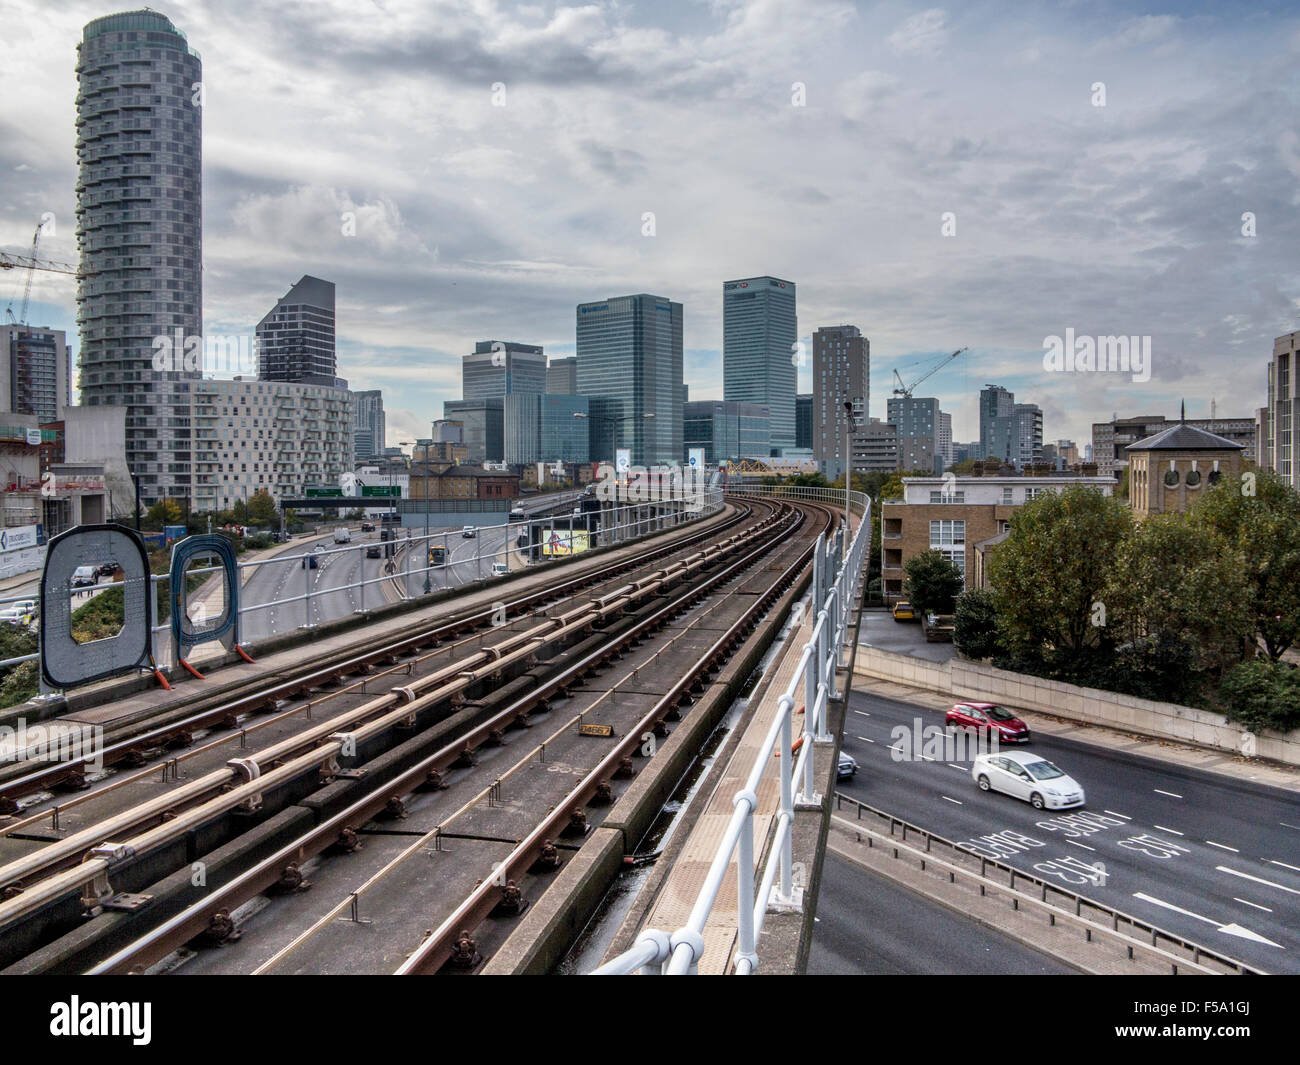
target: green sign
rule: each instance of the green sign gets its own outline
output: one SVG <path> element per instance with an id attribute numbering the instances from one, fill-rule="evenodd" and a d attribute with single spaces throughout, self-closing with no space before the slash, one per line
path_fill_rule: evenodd
<path id="1" fill-rule="evenodd" d="M 376 486 L 363 485 L 361 488 L 361 496 L 366 497 L 401 498 L 401 490 L 400 486 L 394 485 L 374 485 Z"/>
<path id="2" fill-rule="evenodd" d="M 307 487 L 305 490 L 305 497 L 312 498 L 342 497 L 343 493 L 341 488 L 325 487 Z"/>

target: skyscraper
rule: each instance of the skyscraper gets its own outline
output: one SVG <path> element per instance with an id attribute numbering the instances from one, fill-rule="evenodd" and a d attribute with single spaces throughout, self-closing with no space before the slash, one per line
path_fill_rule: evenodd
<path id="1" fill-rule="evenodd" d="M 563 395 L 572 395 L 577 394 L 577 361 L 575 356 L 551 359 L 547 367 L 546 376 L 546 392 L 550 394 Z"/>
<path id="2" fill-rule="evenodd" d="M 336 379 L 335 288 L 334 283 L 304 275 L 257 325 L 259 356 L 259 380 L 337 386 L 343 384 Z"/>
<path id="3" fill-rule="evenodd" d="M 812 411 L 814 398 L 812 394 L 798 394 L 796 398 L 796 448 L 811 450 L 813 445 L 813 418 Z"/>
<path id="4" fill-rule="evenodd" d="M 174 339 L 202 336 L 201 61 L 167 17 L 144 10 L 101 17 L 85 25 L 77 63 L 77 232 L 82 278 L 78 292 L 81 400 L 86 406 L 126 405 L 126 459 L 146 506 L 166 497 L 188 497 L 192 485 L 190 386 L 201 378 L 201 367 L 167 346 Z"/>
<path id="5" fill-rule="evenodd" d="M 942 452 L 940 444 L 941 414 L 936 397 L 894 396 L 887 400 L 887 421 L 896 426 L 900 469 L 906 472 L 921 471 L 928 473 L 942 473 Z"/>
<path id="6" fill-rule="evenodd" d="M 477 342 L 473 353 L 462 358 L 462 397 L 467 400 L 492 398 L 521 393 L 542 394 L 547 393 L 547 361 L 541 346 L 502 341 L 487 340 Z"/>
<path id="7" fill-rule="evenodd" d="M 386 443 L 385 417 L 382 391 L 378 390 L 352 391 L 354 454 L 355 461 L 362 462 L 382 453 Z"/>
<path id="8" fill-rule="evenodd" d="M 811 410 L 813 455 L 825 476 L 833 480 L 841 477 L 850 461 L 852 431 L 866 421 L 869 402 L 869 341 L 853 324 L 819 328 L 813 335 L 812 371 L 813 387 Z M 773 447 L 776 448 L 776 415 L 772 414 Z M 845 410 L 845 402 L 852 404 L 852 414 Z"/>
<path id="9" fill-rule="evenodd" d="M 1013 458 L 1018 466 L 1041 461 L 1043 457 L 1043 418 L 1041 409 L 1035 404 L 1017 403 L 1012 407 L 1016 425 L 1017 446 Z"/>
<path id="10" fill-rule="evenodd" d="M 771 413 L 773 449 L 793 448 L 796 442 L 795 401 L 797 386 L 796 344 L 797 338 L 796 287 L 794 283 L 768 276 L 724 282 L 724 342 L 723 347 L 724 399 L 766 405 Z"/>
<path id="11" fill-rule="evenodd" d="M 576 309 L 577 394 L 589 396 L 590 457 L 596 461 L 614 460 L 616 448 L 629 448 L 633 465 L 681 463 L 683 446 L 682 397 L 683 375 L 682 304 L 649 294 L 636 294 L 581 304 Z M 791 394 L 791 432 L 793 428 L 793 390 Z"/>
<path id="12" fill-rule="evenodd" d="M 1018 429 L 1014 413 L 1014 394 L 999 386 L 990 384 L 981 390 L 979 400 L 980 434 L 980 459 L 992 458 L 1014 465 L 1018 450 Z"/>
<path id="13" fill-rule="evenodd" d="M 13 412 L 34 415 L 41 424 L 60 420 L 68 403 L 69 371 L 65 331 L 25 325 L 0 325 L 0 405 Z"/>

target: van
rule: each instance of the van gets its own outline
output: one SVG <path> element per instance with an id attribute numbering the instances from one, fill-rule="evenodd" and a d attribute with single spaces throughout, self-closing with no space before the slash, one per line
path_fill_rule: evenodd
<path id="1" fill-rule="evenodd" d="M 351 537 L 350 530 L 346 528 L 341 528 L 334 531 L 333 537 L 335 544 L 347 544 L 351 542 Z"/>
<path id="2" fill-rule="evenodd" d="M 509 516 L 509 522 L 523 522 L 527 520 L 527 514 L 522 508 L 515 508 L 510 511 Z"/>

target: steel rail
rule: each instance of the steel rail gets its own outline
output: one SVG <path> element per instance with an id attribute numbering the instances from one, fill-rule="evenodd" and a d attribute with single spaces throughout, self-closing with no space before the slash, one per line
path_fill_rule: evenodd
<path id="1" fill-rule="evenodd" d="M 494 876 L 486 877 L 395 971 L 396 975 L 436 972 L 452 955 L 454 938 L 463 930 L 475 928 L 498 904 L 495 895 L 500 879 L 520 876 L 536 861 L 546 840 L 554 837 L 574 809 L 587 806 L 601 783 L 608 781 L 619 762 L 642 743 L 642 734 L 660 725 L 688 693 L 700 675 L 710 672 L 734 647 L 742 630 L 746 630 L 795 579 L 812 558 L 815 546 L 810 544 L 724 634 L 698 657 L 683 677 L 659 700 L 593 770 L 588 773 L 555 808 L 496 868 Z"/>
<path id="2" fill-rule="evenodd" d="M 495 606 L 444 621 L 420 633 L 401 637 L 380 647 L 357 653 L 348 648 L 339 660 L 318 666 L 297 677 L 293 677 L 166 724 L 137 733 L 104 747 L 99 753 L 105 766 L 139 757 L 142 750 L 163 746 L 178 736 L 225 723 L 232 717 L 274 708 L 281 699 L 289 699 L 333 681 L 343 674 L 358 672 L 381 660 L 405 655 L 470 628 L 491 624 L 497 613 Z M 716 526 L 694 532 L 685 539 L 663 545 L 633 559 L 622 559 L 611 565 L 505 602 L 508 617 L 514 611 L 517 619 L 525 616 L 539 604 L 551 602 L 580 589 L 642 566 L 666 554 L 673 554 L 741 523 L 754 512 L 747 506 Z M 0 783 L 0 814 L 18 812 L 18 798 L 55 787 L 71 780 L 79 786 L 88 766 L 84 759 L 42 767 Z"/>
<path id="3" fill-rule="evenodd" d="M 706 580 L 703 586 L 694 586 L 603 647 L 595 649 L 476 726 L 360 798 L 334 816 L 288 844 L 88 970 L 88 974 L 127 973 L 156 962 L 203 933 L 215 913 L 230 910 L 256 896 L 280 880 L 287 865 L 302 863 L 334 845 L 345 832 L 361 826 L 385 809 L 392 798 L 408 795 L 496 736 L 503 727 L 527 717 L 528 713 L 563 692 L 626 645 L 669 620 L 706 593 L 707 587 L 724 581 L 754 561 L 762 551 L 743 556 Z M 735 636 L 762 605 L 757 599 L 743 618 L 712 646 L 716 648 L 734 646 Z M 664 702 L 663 718 L 691 687 L 688 681 L 673 688 L 678 693 L 671 702 Z M 785 530 L 777 529 L 771 540 L 778 541 Z M 567 818 L 569 810 L 564 803 L 557 807 Z"/>
<path id="4" fill-rule="evenodd" d="M 502 667 L 501 661 L 484 670 L 458 674 L 428 695 L 408 701 L 399 688 L 249 757 L 237 760 L 190 783 L 0 867 L 0 886 L 19 885 L 21 892 L 0 903 L 0 931 L 76 886 L 83 886 L 107 875 L 113 866 L 135 858 L 218 815 L 260 800 L 261 794 L 314 769 L 334 772 L 340 755 L 368 737 L 409 720 L 422 709 L 453 697 Z M 692 570 L 724 555 L 734 542 L 747 543 L 772 532 L 771 540 L 779 537 L 790 523 L 786 520 L 766 520 L 750 530 L 700 552 Z M 114 848 L 115 857 L 88 856 L 72 868 L 26 885 L 25 880 L 79 859 L 99 843 Z M 584 622 L 576 618 L 566 629 L 585 627 L 628 604 L 615 601 Z M 112 837 L 163 818 L 165 813 L 169 818 L 135 838 L 120 843 Z M 323 738 L 324 742 L 284 763 L 283 758 Z M 357 721 L 396 704 L 400 705 L 373 721 Z M 175 807 L 188 800 L 201 800 L 198 805 L 178 812 Z M 512 653 L 515 658 L 536 649 L 525 647 Z M 776 514 L 783 519 L 800 512 L 793 509 Z M 247 781 L 229 791 L 227 786 L 237 779 Z M 637 599 L 653 591 L 638 592 Z M 693 589 L 685 598 L 699 594 Z"/>

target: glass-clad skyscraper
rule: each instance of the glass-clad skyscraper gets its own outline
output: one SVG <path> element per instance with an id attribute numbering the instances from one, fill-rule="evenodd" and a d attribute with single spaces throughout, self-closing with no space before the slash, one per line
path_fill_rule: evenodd
<path id="1" fill-rule="evenodd" d="M 724 282 L 724 330 L 723 363 L 725 400 L 762 404 L 770 409 L 773 450 L 796 446 L 797 336 L 796 287 L 793 282 L 767 276 Z"/>
<path id="2" fill-rule="evenodd" d="M 590 452 L 593 461 L 613 461 L 616 448 L 629 448 L 631 464 L 647 466 L 682 462 L 683 305 L 651 294 L 637 294 L 581 304 L 576 309 L 577 392 L 589 398 Z"/>
<path id="3" fill-rule="evenodd" d="M 82 275 L 78 293 L 81 399 L 86 406 L 126 405 L 126 458 L 146 506 L 164 497 L 186 497 L 191 489 L 190 386 L 201 378 L 201 359 L 185 360 L 186 338 L 202 335 L 201 60 L 169 18 L 143 9 L 96 19 L 85 26 L 77 60 L 77 234 Z"/>

